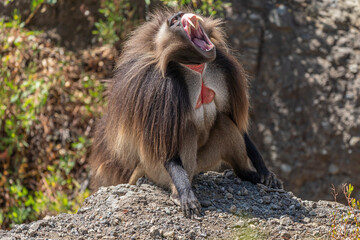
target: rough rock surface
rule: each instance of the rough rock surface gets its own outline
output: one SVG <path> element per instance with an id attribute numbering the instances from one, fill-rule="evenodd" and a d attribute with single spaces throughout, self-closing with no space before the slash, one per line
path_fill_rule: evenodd
<path id="1" fill-rule="evenodd" d="M 227 171 L 222 174 L 210 172 L 197 176 L 193 183 L 193 188 L 196 195 L 203 207 L 204 216 L 191 219 L 184 218 L 179 207 L 170 200 L 168 192 L 150 183 L 145 179 L 139 179 L 137 186 L 133 186 L 125 184 L 109 187 L 103 187 L 87 199 L 77 214 L 63 214 L 53 217 L 46 217 L 42 220 L 27 224 L 17 225 L 10 231 L 0 231 L 0 239 L 160 239 L 315 239 L 328 239 L 333 212 L 343 212 L 347 210 L 343 205 L 332 202 L 321 201 L 317 202 L 304 201 L 294 196 L 291 192 L 269 190 L 262 185 L 254 185 L 248 182 L 243 182 L 234 175 L 232 171 Z"/>
<path id="2" fill-rule="evenodd" d="M 238 53 L 240 59 L 251 77 L 252 119 L 251 133 L 269 165 L 286 182 L 284 187 L 303 199 L 316 200 L 323 199 L 332 200 L 330 188 L 332 184 L 339 187 L 344 183 L 353 183 L 359 190 L 360 176 L 360 24 L 360 0 L 320 0 L 270 1 L 264 0 L 244 1 L 232 1 L 232 6 L 227 9 L 226 26 L 231 45 Z"/>

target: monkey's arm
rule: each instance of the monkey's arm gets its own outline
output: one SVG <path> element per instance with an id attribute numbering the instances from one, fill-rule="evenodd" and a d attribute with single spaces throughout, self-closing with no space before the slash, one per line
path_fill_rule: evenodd
<path id="1" fill-rule="evenodd" d="M 191 184 L 189 180 L 188 175 L 184 168 L 181 160 L 179 156 L 175 156 L 169 160 L 165 163 L 165 167 L 169 174 L 174 184 L 179 195 L 180 202 L 181 206 L 183 212 L 186 217 L 190 217 L 195 214 L 200 216 L 201 206 L 194 194 L 191 188 Z"/>
<path id="2" fill-rule="evenodd" d="M 266 185 L 272 187 L 277 188 L 281 188 L 282 190 L 283 186 L 282 181 L 276 178 L 275 174 L 268 170 L 263 159 L 263 158 L 255 145 L 250 138 L 246 132 L 244 134 L 244 139 L 246 147 L 246 151 L 249 158 L 260 176 L 261 180 L 260 181 Z"/>

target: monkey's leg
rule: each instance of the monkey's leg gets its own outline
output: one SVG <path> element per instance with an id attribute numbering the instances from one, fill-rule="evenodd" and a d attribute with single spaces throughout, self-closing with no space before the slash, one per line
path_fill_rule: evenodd
<path id="1" fill-rule="evenodd" d="M 251 169 L 250 163 L 247 157 L 244 139 L 234 122 L 225 114 L 219 114 L 211 131 L 207 144 L 198 151 L 198 163 L 199 171 L 205 171 L 209 170 L 214 166 L 220 166 L 221 162 L 221 159 L 227 162 L 233 169 L 236 175 L 242 179 L 248 181 L 255 183 L 260 183 L 260 178 L 259 174 Z"/>
<path id="2" fill-rule="evenodd" d="M 138 179 L 144 176 L 145 174 L 145 172 L 141 164 L 139 163 L 136 167 L 131 176 L 128 183 L 132 185 L 135 185 Z"/>
<path id="3" fill-rule="evenodd" d="M 200 216 L 201 206 L 194 194 L 191 188 L 191 184 L 187 173 L 184 168 L 181 160 L 179 156 L 175 156 L 169 160 L 165 163 L 165 167 L 168 172 L 177 191 L 179 195 L 181 207 L 183 212 L 186 217 L 190 217 L 194 214 Z"/>
<path id="4" fill-rule="evenodd" d="M 235 132 L 234 132 L 233 136 L 232 136 L 234 140 L 237 139 L 237 144 L 233 145 L 231 150 L 229 152 L 225 157 L 223 157 L 224 161 L 225 161 L 231 165 L 236 175 L 242 179 L 246 181 L 249 181 L 255 184 L 260 183 L 261 178 L 258 172 L 252 170 L 250 166 L 250 163 L 247 157 L 245 148 L 245 144 L 243 139 L 239 131 Z"/>
<path id="5" fill-rule="evenodd" d="M 282 190 L 283 186 L 282 181 L 276 178 L 276 176 L 273 172 L 269 171 L 264 162 L 263 158 L 255 145 L 250 138 L 247 133 L 244 133 L 244 139 L 246 147 L 246 150 L 247 154 L 253 165 L 259 174 L 260 176 L 260 182 L 265 184 L 267 186 L 277 188 L 281 188 Z"/>

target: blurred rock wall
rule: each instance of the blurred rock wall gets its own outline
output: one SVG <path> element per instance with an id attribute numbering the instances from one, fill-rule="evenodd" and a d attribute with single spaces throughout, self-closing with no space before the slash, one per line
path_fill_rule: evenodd
<path id="1" fill-rule="evenodd" d="M 319 0 L 315 1 L 301 0 L 290 1 L 245 0 L 241 1 L 232 1 L 232 6 L 226 10 L 226 26 L 231 45 L 237 53 L 241 61 L 248 72 L 251 80 L 252 118 L 251 134 L 271 167 L 285 182 L 285 188 L 306 199 L 333 199 L 330 192 L 331 185 L 340 186 L 344 183 L 351 183 L 360 188 L 360 39 L 360 6 L 358 0 Z"/>

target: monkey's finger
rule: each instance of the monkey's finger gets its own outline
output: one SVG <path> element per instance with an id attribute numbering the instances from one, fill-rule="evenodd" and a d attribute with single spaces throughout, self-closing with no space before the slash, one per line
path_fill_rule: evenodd
<path id="1" fill-rule="evenodd" d="M 268 178 L 268 181 L 267 186 L 271 187 L 273 183 L 273 177 L 271 174 Z"/>
<path id="2" fill-rule="evenodd" d="M 189 207 L 187 203 L 184 203 L 183 206 L 183 212 L 185 217 L 190 218 L 191 216 L 190 208 Z"/>
<path id="3" fill-rule="evenodd" d="M 265 179 L 265 177 L 262 173 L 260 176 L 260 182 L 263 183 L 264 183 Z"/>
<path id="4" fill-rule="evenodd" d="M 280 179 L 279 181 L 279 185 L 281 189 L 284 189 L 283 183 Z"/>
<path id="5" fill-rule="evenodd" d="M 196 214 L 196 207 L 194 203 L 190 203 L 190 209 L 191 219 L 195 218 L 194 217 L 194 214 Z"/>
<path id="6" fill-rule="evenodd" d="M 188 208 L 184 206 L 183 212 L 185 217 L 188 218 L 189 216 L 189 209 Z"/>
<path id="7" fill-rule="evenodd" d="M 202 215 L 201 209 L 197 208 L 196 211 L 196 215 L 199 217 L 203 216 Z"/>
<path id="8" fill-rule="evenodd" d="M 200 213 L 200 212 L 196 207 L 194 210 L 193 208 L 194 217 L 195 215 L 199 217 L 201 216 Z"/>
<path id="9" fill-rule="evenodd" d="M 203 214 L 201 205 L 198 201 L 198 209 L 197 207 L 198 210 L 198 214 L 199 212 L 198 216 L 201 217 L 205 215 Z"/>
<path id="10" fill-rule="evenodd" d="M 200 210 L 201 212 L 201 207 L 199 203 L 200 202 L 195 202 L 194 204 L 193 202 L 192 209 L 194 213 L 195 214 L 200 217 L 201 215 Z"/>
<path id="11" fill-rule="evenodd" d="M 185 217 L 186 215 L 185 206 L 181 201 L 181 210 L 183 213 Z"/>
<path id="12" fill-rule="evenodd" d="M 279 183 L 275 180 L 273 183 L 272 187 L 276 189 L 280 188 L 279 187 Z"/>
<path id="13" fill-rule="evenodd" d="M 277 184 L 277 179 L 275 174 L 271 172 L 269 176 L 270 180 L 269 178 L 269 184 L 270 188 L 271 186 L 275 188 L 277 187 L 275 187 Z"/>
<path id="14" fill-rule="evenodd" d="M 267 175 L 265 179 L 264 185 L 268 187 L 270 187 L 269 182 L 270 184 L 270 175 Z"/>
<path id="15" fill-rule="evenodd" d="M 276 178 L 274 182 L 275 188 L 279 189 L 283 189 L 283 184 L 281 180 L 277 179 Z"/>
<path id="16" fill-rule="evenodd" d="M 170 198 L 174 203 L 175 205 L 180 206 L 181 206 L 181 203 L 179 197 L 175 195 L 171 195 Z"/>
<path id="17" fill-rule="evenodd" d="M 196 205 L 199 210 L 200 212 L 202 208 L 202 207 L 200 203 L 200 201 L 199 203 L 197 200 Z"/>

